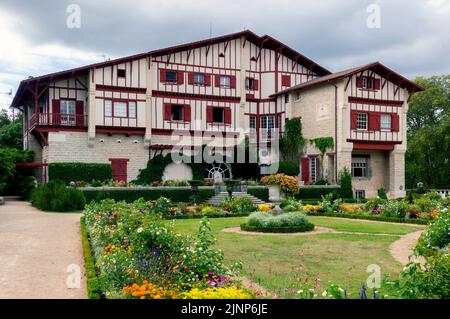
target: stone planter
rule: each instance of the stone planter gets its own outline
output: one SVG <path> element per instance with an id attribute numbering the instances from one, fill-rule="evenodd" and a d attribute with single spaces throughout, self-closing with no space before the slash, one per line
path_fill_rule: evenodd
<path id="1" fill-rule="evenodd" d="M 286 197 L 283 191 L 281 191 L 281 189 L 279 185 L 270 185 L 268 186 L 269 194 L 269 201 L 272 202 L 276 203 L 286 199 Z"/>

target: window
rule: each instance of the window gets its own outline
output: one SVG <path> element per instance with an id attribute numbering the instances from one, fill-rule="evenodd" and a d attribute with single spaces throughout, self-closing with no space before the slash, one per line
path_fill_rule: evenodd
<path id="1" fill-rule="evenodd" d="M 254 116 L 250 116 L 249 119 L 249 125 L 250 129 L 256 129 L 256 117 Z"/>
<path id="2" fill-rule="evenodd" d="M 117 76 L 120 78 L 125 78 L 126 76 L 126 70 L 124 69 L 118 69 L 117 72 Z"/>
<path id="3" fill-rule="evenodd" d="M 183 121 L 183 106 L 181 105 L 171 105 L 171 120 L 174 121 Z"/>
<path id="4" fill-rule="evenodd" d="M 356 199 L 365 199 L 365 190 L 357 190 L 356 189 L 355 194 Z"/>
<path id="5" fill-rule="evenodd" d="M 314 158 L 309 158 L 309 171 L 310 181 L 312 182 L 316 182 L 317 178 L 317 158 L 313 157 Z"/>
<path id="6" fill-rule="evenodd" d="M 201 73 L 195 73 L 194 76 L 194 84 L 199 85 L 205 85 L 205 75 Z"/>
<path id="7" fill-rule="evenodd" d="M 254 90 L 255 86 L 255 80 L 252 78 L 246 78 L 246 89 L 249 90 Z"/>
<path id="8" fill-rule="evenodd" d="M 224 109 L 222 108 L 213 108 L 213 122 L 218 123 L 223 123 L 224 121 Z"/>
<path id="9" fill-rule="evenodd" d="M 387 114 L 382 114 L 380 117 L 380 128 L 383 129 L 391 129 L 391 115 Z"/>
<path id="10" fill-rule="evenodd" d="M 60 105 L 60 110 L 61 114 L 75 114 L 75 109 L 76 105 L 75 100 L 61 100 Z"/>
<path id="11" fill-rule="evenodd" d="M 110 100 L 105 100 L 104 103 L 104 109 L 105 107 L 104 112 L 105 113 L 104 116 L 107 117 L 112 117 L 112 101 Z"/>
<path id="12" fill-rule="evenodd" d="M 367 118 L 367 113 L 357 113 L 356 124 L 357 129 L 367 130 L 368 126 L 367 128 L 368 123 Z"/>
<path id="13" fill-rule="evenodd" d="M 289 93 L 286 93 L 284 97 L 285 99 L 285 103 L 289 103 Z"/>
<path id="14" fill-rule="evenodd" d="M 230 77 L 228 76 L 220 76 L 220 87 L 225 88 L 230 88 Z"/>
<path id="15" fill-rule="evenodd" d="M 166 73 L 166 82 L 176 83 L 177 81 L 177 72 L 175 71 L 171 71 L 167 70 Z"/>
<path id="16" fill-rule="evenodd" d="M 352 157 L 352 161 L 351 165 L 352 169 L 352 176 L 355 177 L 364 177 L 362 178 L 368 177 L 368 158 L 366 157 Z"/>
<path id="17" fill-rule="evenodd" d="M 282 123 L 282 117 L 280 113 L 277 118 L 277 125 L 279 130 L 281 131 Z"/>
<path id="18" fill-rule="evenodd" d="M 136 118 L 136 102 L 133 101 L 132 103 L 131 100 L 128 104 L 128 114 L 129 118 Z"/>
<path id="19" fill-rule="evenodd" d="M 367 77 L 363 77 L 362 80 L 362 87 L 365 89 L 375 89 L 375 79 L 373 78 Z"/>
<path id="20" fill-rule="evenodd" d="M 75 123 L 76 104 L 75 100 L 61 100 L 60 103 L 60 110 L 61 114 L 60 116 L 62 125 L 66 124 L 71 125 Z"/>
<path id="21" fill-rule="evenodd" d="M 127 103 L 125 102 L 120 102 L 116 101 L 115 103 L 114 101 L 114 117 L 127 117 Z"/>

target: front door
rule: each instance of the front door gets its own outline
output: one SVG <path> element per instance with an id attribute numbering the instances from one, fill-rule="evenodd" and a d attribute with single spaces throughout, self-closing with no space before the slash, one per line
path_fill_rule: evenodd
<path id="1" fill-rule="evenodd" d="M 112 169 L 112 176 L 114 181 L 121 182 L 127 182 L 127 163 L 130 159 L 111 159 L 113 158 L 109 159 L 111 161 Z"/>

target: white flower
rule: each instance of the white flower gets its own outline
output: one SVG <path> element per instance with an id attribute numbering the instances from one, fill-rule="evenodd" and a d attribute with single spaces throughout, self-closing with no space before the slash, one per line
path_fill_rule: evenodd
<path id="1" fill-rule="evenodd" d="M 303 290 L 301 289 L 297 291 L 297 294 L 299 294 L 303 293 Z"/>
<path id="2" fill-rule="evenodd" d="M 339 287 L 338 290 L 342 293 L 344 293 L 344 289 L 343 289 Z"/>
<path id="3" fill-rule="evenodd" d="M 141 227 L 137 229 L 137 233 L 141 233 L 143 230 L 143 228 Z"/>
<path id="4" fill-rule="evenodd" d="M 326 297 L 327 295 L 327 291 L 325 290 L 324 292 L 323 290 L 322 297 Z"/>
<path id="5" fill-rule="evenodd" d="M 183 255 L 183 258 L 186 258 L 186 255 Z"/>

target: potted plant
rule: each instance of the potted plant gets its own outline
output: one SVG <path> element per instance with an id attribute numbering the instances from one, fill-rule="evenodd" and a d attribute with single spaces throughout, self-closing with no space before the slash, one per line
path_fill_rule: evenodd
<path id="1" fill-rule="evenodd" d="M 278 202 L 287 198 L 293 196 L 299 192 L 299 181 L 294 177 L 283 174 L 275 174 L 271 175 L 265 176 L 261 179 L 262 184 L 269 186 L 269 200 L 272 202 Z"/>

